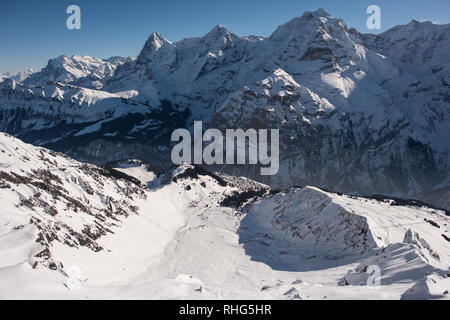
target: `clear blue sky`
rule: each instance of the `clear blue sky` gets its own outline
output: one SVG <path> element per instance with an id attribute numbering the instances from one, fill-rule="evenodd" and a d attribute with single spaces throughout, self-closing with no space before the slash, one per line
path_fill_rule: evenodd
<path id="1" fill-rule="evenodd" d="M 429 20 L 439 23 L 450 23 L 450 0 L 340 0 L 316 0 L 312 1 L 296 0 L 193 0 L 128 0 L 124 1 L 114 0 L 0 0 L 0 73 L 17 71 L 29 68 L 39 69 L 46 65 L 48 59 L 64 54 L 69 55 L 77 54 L 98 57 L 108 57 L 113 55 L 136 56 L 151 32 L 158 31 L 172 42 L 187 37 L 205 35 L 215 24 L 221 24 L 240 36 L 253 34 L 267 36 L 279 25 L 284 23 L 308 10 L 315 10 L 321 7 L 328 11 L 332 16 L 343 18 L 347 23 L 362 32 L 372 32 L 366 28 L 366 7 L 371 4 L 380 5 L 382 12 L 382 31 L 398 24 L 407 24 L 411 19 L 422 20 Z M 77 4 L 81 7 L 82 29 L 69 31 L 66 27 L 66 10 L 69 4 Z"/>

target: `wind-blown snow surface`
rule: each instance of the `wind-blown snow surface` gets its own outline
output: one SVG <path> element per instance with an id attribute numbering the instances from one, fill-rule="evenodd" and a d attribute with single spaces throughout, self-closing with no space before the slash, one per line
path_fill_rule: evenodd
<path id="1" fill-rule="evenodd" d="M 154 177 L 147 187 L 139 181 L 118 171 L 80 163 L 48 150 L 31 146 L 7 135 L 0 135 L 0 298 L 114 299 L 119 298 L 132 299 L 245 299 L 275 299 L 448 298 L 450 257 L 448 225 L 449 219 L 445 212 L 421 207 L 396 206 L 394 202 L 344 196 L 309 187 L 289 189 L 275 194 L 266 186 L 248 179 L 213 174 L 201 168 L 185 165 Z M 365 285 L 369 276 L 365 271 L 371 264 L 381 267 L 381 289 L 371 289 Z M 127 164 L 120 168 L 145 180 L 138 165 Z M 73 269 L 81 271 L 74 280 Z M 80 287 L 70 285 L 75 279 Z"/>

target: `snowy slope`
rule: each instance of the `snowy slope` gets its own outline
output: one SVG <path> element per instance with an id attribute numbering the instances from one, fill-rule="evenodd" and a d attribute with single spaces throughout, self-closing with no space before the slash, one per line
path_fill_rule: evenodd
<path id="1" fill-rule="evenodd" d="M 329 193 L 316 188 L 306 187 L 301 189 L 292 188 L 257 203 L 250 208 L 245 223 L 249 228 L 244 231 L 248 251 L 254 258 L 267 263 L 278 269 L 305 270 L 342 264 L 341 259 L 360 260 L 363 256 L 368 256 L 366 265 L 374 264 L 382 266 L 382 275 L 392 259 L 401 259 L 394 254 L 407 255 L 404 251 L 412 252 L 417 258 L 419 266 L 411 263 L 410 269 L 407 262 L 397 270 L 386 272 L 381 282 L 394 282 L 410 278 L 399 278 L 407 269 L 410 277 L 423 277 L 422 268 L 442 275 L 446 274 L 450 257 L 448 249 L 449 243 L 444 236 L 448 236 L 448 215 L 444 212 L 432 209 L 400 206 L 392 200 L 380 200 L 360 198 Z"/>
<path id="2" fill-rule="evenodd" d="M 157 177 L 157 173 L 160 171 L 149 164 L 144 163 L 141 161 L 134 159 L 130 159 L 128 160 L 120 161 L 109 164 L 111 166 L 116 170 L 124 173 L 130 176 L 137 178 L 143 184 L 147 184 L 153 181 Z"/>
<path id="3" fill-rule="evenodd" d="M 156 200 L 138 180 L 113 170 L 100 168 L 75 161 L 50 151 L 27 145 L 7 135 L 0 135 L 1 156 L 1 201 L 3 209 L 0 219 L 0 235 L 1 239 L 0 260 L 1 298 L 32 297 L 46 288 L 29 279 L 40 281 L 49 281 L 47 290 L 50 295 L 56 286 L 59 294 L 52 297 L 56 298 L 66 290 L 64 279 L 73 266 L 80 268 L 93 280 L 92 284 L 104 284 L 116 281 L 143 271 L 146 267 L 144 261 L 148 261 L 159 255 L 175 230 L 182 222 L 182 218 L 176 211 L 176 206 L 163 202 L 167 196 L 166 192 L 161 192 Z M 148 203 L 155 203 L 149 216 Z M 142 241 L 150 234 L 153 241 Z M 17 286 L 20 290 L 10 291 L 11 286 Z M 44 292 L 43 298 L 51 297 Z M 55 271 L 50 275 L 48 269 Z M 158 208 L 157 203 L 164 208 Z"/>
<path id="4" fill-rule="evenodd" d="M 352 299 L 449 298 L 448 268 L 450 264 L 449 219 L 445 212 L 423 207 L 401 206 L 392 201 L 352 197 L 330 193 L 311 187 L 290 189 L 277 193 L 271 192 L 269 187 L 247 179 L 212 173 L 198 167 L 184 165 L 153 178 L 147 187 L 131 177 L 118 172 L 80 163 L 50 151 L 25 144 L 7 135 L 0 134 L 0 203 L 3 209 L 0 213 L 0 298 L 113 299 L 163 299 Z M 377 265 L 381 270 L 381 289 L 367 288 L 367 267 Z"/>

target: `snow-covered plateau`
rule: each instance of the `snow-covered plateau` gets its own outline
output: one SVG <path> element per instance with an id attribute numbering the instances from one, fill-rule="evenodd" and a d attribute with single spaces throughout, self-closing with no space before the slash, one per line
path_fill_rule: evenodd
<path id="1" fill-rule="evenodd" d="M 449 212 L 423 206 L 415 202 L 351 196 L 328 192 L 314 187 L 293 187 L 276 192 L 266 185 L 246 178 L 211 172 L 199 167 L 185 164 L 162 173 L 155 173 L 151 166 L 137 160 L 121 161 L 112 164 L 116 169 L 82 163 L 50 150 L 26 144 L 10 135 L 0 133 L 0 292 L 0 299 L 300 299 L 450 299 L 450 253 Z M 374 284 L 372 269 L 380 273 Z"/>

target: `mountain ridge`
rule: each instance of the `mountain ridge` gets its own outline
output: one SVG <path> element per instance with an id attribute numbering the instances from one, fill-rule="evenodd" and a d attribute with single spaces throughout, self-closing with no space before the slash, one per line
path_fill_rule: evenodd
<path id="1" fill-rule="evenodd" d="M 0 128 L 26 140 L 65 152 L 80 160 L 102 163 L 136 157 L 163 167 L 170 154 L 170 132 L 177 128 L 191 128 L 193 120 L 203 120 L 206 125 L 220 128 L 277 128 L 281 130 L 281 164 L 279 176 L 268 178 L 257 176 L 253 167 L 215 167 L 216 170 L 248 176 L 277 188 L 285 188 L 291 185 L 313 185 L 340 192 L 365 195 L 380 194 L 418 199 L 448 208 L 450 187 L 449 164 L 450 147 L 446 138 L 450 133 L 450 98 L 448 93 L 450 68 L 447 56 L 450 41 L 447 37 L 449 26 L 412 22 L 376 35 L 365 35 L 348 28 L 343 20 L 331 17 L 324 9 L 305 13 L 280 26 L 268 37 L 238 37 L 219 25 L 203 36 L 171 42 L 158 33 L 151 34 L 137 58 L 117 65 L 115 71 L 99 78 L 94 70 L 87 76 L 80 70 L 82 77 L 57 84 L 54 91 L 56 100 L 42 102 L 42 84 L 32 84 L 39 76 L 39 72 L 26 79 L 24 84 L 2 83 Z M 107 101 L 105 116 L 99 114 L 88 122 L 77 121 L 76 127 L 61 122 L 60 105 L 80 101 Z M 43 113 L 28 112 L 41 103 L 50 111 Z M 27 98 L 35 102 L 24 102 L 18 91 L 27 92 Z M 105 63 L 93 60 L 92 64 L 103 70 Z M 71 110 L 82 115 L 85 111 L 82 103 L 80 108 Z M 73 147 L 73 140 L 80 136 L 85 138 Z M 87 102 L 84 106 L 97 108 L 95 103 Z M 95 86 L 87 95 L 86 87 Z M 123 112 L 114 113 L 118 105 Z M 14 105 L 14 118 L 9 114 Z M 60 74 L 56 73 L 51 76 L 56 80 Z"/>

